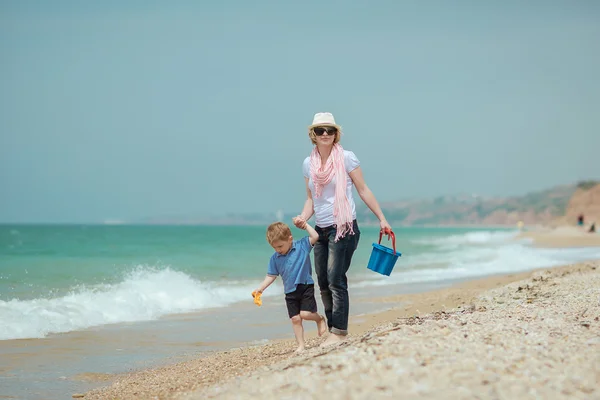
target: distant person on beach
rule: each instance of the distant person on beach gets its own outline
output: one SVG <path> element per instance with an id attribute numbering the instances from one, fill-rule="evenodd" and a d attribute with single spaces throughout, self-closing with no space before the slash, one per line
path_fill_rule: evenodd
<path id="1" fill-rule="evenodd" d="M 592 223 L 588 231 L 590 233 L 594 233 L 596 232 L 595 223 L 596 222 L 592 222 Z"/>
<path id="2" fill-rule="evenodd" d="M 579 226 L 583 226 L 584 224 L 584 215 L 582 214 L 581 213 L 578 217 L 578 222 L 577 222 Z"/>
<path id="3" fill-rule="evenodd" d="M 317 305 L 314 293 L 314 282 L 311 275 L 311 269 L 310 252 L 318 238 L 317 232 L 306 222 L 296 224 L 310 234 L 294 242 L 289 226 L 281 222 L 275 222 L 267 228 L 267 241 L 274 248 L 275 252 L 270 259 L 265 279 L 257 289 L 253 292 L 253 296 L 262 292 L 276 280 L 277 276 L 281 275 L 284 285 L 285 299 L 289 316 L 291 320 L 298 347 L 296 352 L 301 352 L 305 349 L 304 332 L 302 320 L 316 321 L 319 337 L 328 331 L 325 321 L 325 317 L 317 313 Z"/>
<path id="4" fill-rule="evenodd" d="M 308 128 L 308 135 L 314 147 L 310 155 L 303 161 L 303 171 L 307 196 L 302 212 L 297 216 L 294 223 L 299 228 L 315 214 L 315 228 L 319 236 L 314 248 L 314 263 L 323 304 L 330 334 L 322 346 L 328 346 L 342 341 L 348 333 L 349 301 L 347 278 L 346 274 L 350 266 L 353 254 L 359 244 L 360 232 L 356 219 L 356 213 L 352 190 L 354 185 L 363 201 L 380 221 L 381 232 L 390 234 L 391 229 L 375 197 L 365 182 L 358 158 L 352 151 L 344 150 L 340 143 L 342 129 L 336 123 L 332 114 L 325 112 L 314 114 L 313 122 Z"/>

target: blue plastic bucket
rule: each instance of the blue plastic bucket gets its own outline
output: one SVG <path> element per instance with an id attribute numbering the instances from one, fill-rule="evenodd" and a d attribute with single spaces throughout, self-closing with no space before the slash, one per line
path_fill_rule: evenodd
<path id="1" fill-rule="evenodd" d="M 373 249 L 368 263 L 367 268 L 383 275 L 389 276 L 393 269 L 397 260 L 401 255 L 401 253 L 396 251 L 395 240 L 395 236 L 393 232 L 389 232 L 392 240 L 393 249 L 380 245 L 383 232 L 380 232 L 379 243 L 372 243 Z"/>

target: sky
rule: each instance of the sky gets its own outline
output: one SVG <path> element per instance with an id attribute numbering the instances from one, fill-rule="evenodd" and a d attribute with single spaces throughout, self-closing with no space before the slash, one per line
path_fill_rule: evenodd
<path id="1" fill-rule="evenodd" d="M 111 219 L 130 220 L 173 215 L 198 217 L 251 212 L 300 212 L 306 196 L 301 165 L 313 149 L 306 132 L 315 112 L 330 111 L 345 131 L 341 144 L 358 156 L 367 184 L 380 202 L 466 193 L 490 196 L 520 194 L 586 179 L 600 179 L 600 2 L 592 1 L 336 1 L 101 1 L 0 1 L 0 223 L 90 223 Z"/>

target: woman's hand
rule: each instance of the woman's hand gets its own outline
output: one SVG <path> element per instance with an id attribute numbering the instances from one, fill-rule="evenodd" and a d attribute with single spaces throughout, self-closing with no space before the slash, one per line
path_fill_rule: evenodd
<path id="1" fill-rule="evenodd" d="M 297 217 L 292 218 L 292 220 L 294 224 L 297 228 L 302 229 L 304 230 L 306 225 L 306 221 L 301 215 L 295 216 Z"/>
<path id="2" fill-rule="evenodd" d="M 389 238 L 389 236 L 392 231 L 392 229 L 387 220 L 384 219 L 380 221 L 380 225 L 381 231 L 379 231 L 388 236 L 388 240 Z"/>

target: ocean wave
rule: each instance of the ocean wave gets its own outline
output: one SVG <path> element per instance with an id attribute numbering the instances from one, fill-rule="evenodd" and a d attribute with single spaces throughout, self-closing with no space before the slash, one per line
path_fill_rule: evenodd
<path id="1" fill-rule="evenodd" d="M 256 287 L 256 282 L 201 282 L 182 272 L 167 267 L 162 269 L 139 266 L 127 274 L 121 282 L 110 285 L 99 285 L 94 287 L 78 286 L 65 296 L 54 298 L 41 298 L 30 300 L 20 300 L 0 301 L 0 340 L 31 338 L 42 338 L 53 333 L 62 333 L 107 324 L 154 320 L 164 315 L 189 312 L 210 308 L 227 306 L 236 302 L 252 300 L 250 294 Z M 274 296 L 283 291 L 275 284 L 264 296 Z"/>
<path id="2" fill-rule="evenodd" d="M 446 248 L 454 248 L 458 246 L 471 245 L 481 245 L 500 244 L 514 241 L 519 233 L 519 231 L 510 230 L 512 231 L 477 231 L 467 232 L 463 234 L 452 235 L 443 237 L 436 237 L 415 239 L 411 242 L 417 244 L 434 245 Z"/>
<path id="3" fill-rule="evenodd" d="M 506 242 L 505 244 L 483 247 L 474 246 L 457 249 L 440 254 L 428 253 L 417 255 L 413 257 L 404 255 L 398 259 L 391 275 L 387 277 L 367 270 L 359 275 L 355 285 L 358 287 L 442 281 L 525 271 L 540 268 L 550 267 L 596 259 L 600 259 L 600 248 L 559 248 L 553 249 L 532 247 L 516 242 Z"/>

